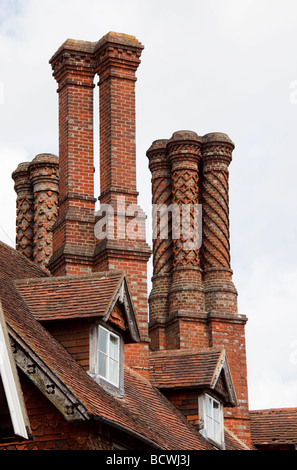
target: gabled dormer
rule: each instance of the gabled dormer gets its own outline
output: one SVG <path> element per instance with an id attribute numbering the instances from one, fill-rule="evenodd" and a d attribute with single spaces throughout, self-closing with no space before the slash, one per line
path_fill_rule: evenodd
<path id="1" fill-rule="evenodd" d="M 182 412 L 189 422 L 198 428 L 203 436 L 216 447 L 224 450 L 224 407 L 232 407 L 237 406 L 237 400 L 230 372 L 225 349 L 209 349 L 207 350 L 169 350 L 151 353 L 150 364 L 150 376 L 153 384 Z"/>
<path id="2" fill-rule="evenodd" d="M 22 392 L 20 387 L 18 374 L 12 353 L 7 329 L 3 314 L 1 302 L 0 303 L 0 441 L 18 436 L 20 438 L 28 439 L 30 434 L 30 428 Z"/>
<path id="3" fill-rule="evenodd" d="M 97 382 L 113 394 L 122 395 L 124 391 L 123 374 L 125 345 L 140 342 L 140 336 L 133 305 L 126 277 L 124 271 L 109 271 L 111 272 L 64 277 L 52 277 L 41 279 L 34 279 L 15 282 L 15 286 L 22 297 L 34 318 L 43 324 L 50 333 L 54 336 Z"/>

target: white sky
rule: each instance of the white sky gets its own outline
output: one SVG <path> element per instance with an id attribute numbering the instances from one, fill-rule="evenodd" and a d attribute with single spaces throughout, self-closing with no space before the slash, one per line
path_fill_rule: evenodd
<path id="1" fill-rule="evenodd" d="M 250 409 L 297 406 L 297 193 L 295 177 L 297 170 L 296 130 L 297 122 L 297 2 L 288 0 L 169 0 L 0 0 L 0 155 L 1 161 L 0 184 L 1 206 L 0 239 L 13 246 L 15 237 L 15 196 L 11 174 L 19 162 L 32 160 L 36 154 L 44 152 L 58 154 L 58 114 L 56 86 L 48 60 L 67 38 L 97 41 L 110 30 L 135 35 L 145 46 L 137 76 L 137 151 L 139 202 L 149 215 L 151 202 L 150 177 L 145 153 L 152 141 L 159 138 L 170 138 L 173 132 L 180 129 L 190 129 L 201 135 L 217 131 L 226 132 L 236 144 L 230 169 L 231 252 L 234 281 L 239 293 L 239 312 L 248 316 L 246 332 L 248 363 Z"/>

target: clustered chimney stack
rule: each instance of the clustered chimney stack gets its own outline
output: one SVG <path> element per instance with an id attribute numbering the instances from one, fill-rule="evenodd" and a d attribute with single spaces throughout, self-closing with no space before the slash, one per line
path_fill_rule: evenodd
<path id="1" fill-rule="evenodd" d="M 228 167 L 232 159 L 233 143 L 225 134 L 212 133 L 202 137 L 191 131 L 178 131 L 173 134 L 171 139 L 155 141 L 147 152 L 152 178 L 152 201 L 154 205 L 160 205 L 157 217 L 154 221 L 154 228 L 167 222 L 162 215 L 167 207 L 172 217 L 169 221 L 170 227 L 169 236 L 165 239 L 159 229 L 153 242 L 153 286 L 150 298 L 150 332 L 153 349 L 172 349 L 199 346 L 205 347 L 212 346 L 215 341 L 209 330 L 209 324 L 217 314 L 229 315 L 237 313 L 237 293 L 233 283 L 230 265 Z"/>
<path id="2" fill-rule="evenodd" d="M 229 221 L 229 165 L 232 159 L 233 143 L 225 133 L 211 133 L 200 138 L 196 133 L 188 131 L 174 132 L 172 139 L 155 141 L 147 152 L 152 179 L 152 204 L 163 204 L 163 213 L 167 214 L 164 208 L 171 209 L 172 219 L 168 239 L 162 238 L 162 231 L 155 229 L 156 222 L 161 227 L 168 221 L 160 215 L 152 218 L 157 238 L 153 242 L 153 265 L 152 288 L 150 296 L 150 317 L 149 330 L 152 350 L 177 349 L 194 349 L 225 346 L 233 379 L 236 385 L 239 407 L 226 410 L 225 418 L 228 422 L 227 426 L 245 441 L 249 439 L 248 392 L 247 386 L 245 338 L 244 328 L 247 318 L 237 312 L 237 292 L 233 283 L 230 262 Z M 196 243 L 191 244 L 195 230 L 197 235 Z M 197 219 L 200 225 L 195 227 L 195 216 L 199 212 Z M 184 229 L 179 235 L 175 225 Z M 188 218 L 184 221 L 184 214 L 188 214 Z M 198 204 L 198 212 L 193 211 Z M 181 216 L 179 220 L 174 210 Z"/>
<path id="3" fill-rule="evenodd" d="M 137 316 L 142 342 L 131 346 L 126 352 L 126 362 L 147 376 L 149 371 L 148 362 L 149 343 L 147 295 L 147 263 L 152 252 L 146 242 L 145 215 L 137 203 L 138 195 L 136 184 L 135 89 L 136 71 L 139 65 L 143 46 L 134 36 L 110 32 L 97 42 L 66 40 L 49 61 L 58 85 L 59 105 L 59 180 L 53 169 L 52 162 L 47 162 L 47 171 L 43 171 L 44 156 L 39 156 L 30 164 L 21 164 L 13 175 L 17 196 L 17 248 L 38 264 L 47 266 L 52 275 L 59 276 L 120 269 L 126 272 Z M 100 193 L 100 204 L 99 215 L 95 214 L 94 179 L 94 80 L 97 73 L 99 77 Z M 99 238 L 97 222 L 106 224 Z M 111 219 L 105 221 L 103 216 L 104 208 Z M 113 232 L 107 230 L 111 223 Z M 57 215 L 57 197 L 59 209 Z M 49 205 L 52 211 L 50 216 Z"/>

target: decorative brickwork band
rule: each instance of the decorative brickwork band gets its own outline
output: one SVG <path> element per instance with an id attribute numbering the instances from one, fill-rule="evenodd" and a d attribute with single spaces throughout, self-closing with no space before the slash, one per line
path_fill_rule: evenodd
<path id="1" fill-rule="evenodd" d="M 58 194 L 59 166 L 58 157 L 50 154 L 41 154 L 36 156 L 29 166 L 30 179 L 32 183 L 34 198 L 34 238 L 33 261 L 41 267 L 45 269 L 52 255 L 52 228 L 57 218 L 58 212 Z"/>
<path id="2" fill-rule="evenodd" d="M 18 165 L 17 169 L 12 173 L 12 177 L 15 183 L 14 188 L 17 194 L 16 209 L 16 249 L 22 253 L 31 260 L 33 255 L 33 233 L 34 205 L 32 183 L 31 183 L 28 170 L 29 162 L 25 162 Z"/>

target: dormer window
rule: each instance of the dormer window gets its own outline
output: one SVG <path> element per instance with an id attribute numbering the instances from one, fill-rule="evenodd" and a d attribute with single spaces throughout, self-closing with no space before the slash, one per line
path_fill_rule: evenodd
<path id="1" fill-rule="evenodd" d="M 123 391 L 123 382 L 124 368 L 123 364 L 124 360 L 124 344 L 122 336 L 110 325 L 106 325 L 104 322 L 93 325 L 91 330 L 90 347 L 90 373 L 99 384 L 109 391 L 117 395 L 122 395 Z"/>
<path id="2" fill-rule="evenodd" d="M 117 387 L 119 386 L 120 352 L 120 340 L 119 336 L 113 333 L 100 325 L 99 326 L 98 355 L 98 371 L 99 376 Z"/>
<path id="3" fill-rule="evenodd" d="M 201 434 L 207 439 L 216 445 L 220 448 L 224 448 L 224 426 L 223 407 L 222 403 L 210 395 L 206 393 L 199 397 L 199 416 L 200 420 Z"/>

